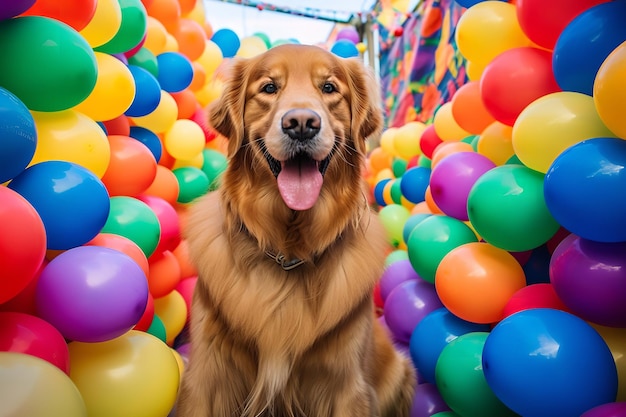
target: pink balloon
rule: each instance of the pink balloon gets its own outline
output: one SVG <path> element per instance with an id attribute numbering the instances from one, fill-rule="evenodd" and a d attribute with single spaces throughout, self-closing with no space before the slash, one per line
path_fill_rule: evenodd
<path id="1" fill-rule="evenodd" d="M 172 205 L 164 199 L 160 197 L 148 195 L 140 195 L 137 198 L 149 206 L 153 210 L 159 221 L 161 229 L 161 236 L 157 247 L 153 253 L 159 254 L 166 250 L 172 251 L 177 247 L 181 240 L 181 231 L 180 222 L 178 214 Z"/>

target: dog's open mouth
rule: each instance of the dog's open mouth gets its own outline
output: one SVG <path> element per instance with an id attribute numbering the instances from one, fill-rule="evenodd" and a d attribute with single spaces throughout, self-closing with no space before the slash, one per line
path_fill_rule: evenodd
<path id="1" fill-rule="evenodd" d="M 273 173 L 277 180 L 278 189 L 286 205 L 291 209 L 301 211 L 310 209 L 316 202 L 320 194 L 323 183 L 323 178 L 330 161 L 331 154 L 321 161 L 315 160 L 305 153 L 299 154 L 285 161 L 279 161 L 274 158 L 266 151 L 265 156 Z"/>

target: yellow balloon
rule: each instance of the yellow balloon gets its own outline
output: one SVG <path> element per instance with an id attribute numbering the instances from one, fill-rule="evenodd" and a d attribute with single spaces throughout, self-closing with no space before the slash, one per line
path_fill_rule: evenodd
<path id="1" fill-rule="evenodd" d="M 219 46 L 214 42 L 207 39 L 204 51 L 199 58 L 197 58 L 195 62 L 198 62 L 204 69 L 206 73 L 207 79 L 210 79 L 223 60 L 223 55 L 221 50 Z"/>
<path id="2" fill-rule="evenodd" d="M 616 328 L 601 326 L 594 323 L 590 323 L 592 327 L 594 327 L 602 337 L 610 350 L 617 368 L 618 380 L 618 389 L 616 401 L 619 402 L 626 402 L 626 333 L 623 328 Z"/>
<path id="3" fill-rule="evenodd" d="M 178 364 L 169 346 L 156 337 L 142 331 L 132 330 L 118 338 L 98 343 L 69 342 L 70 360 L 70 378 L 74 381 L 84 400 L 90 417 L 110 417 L 167 416 L 175 402 L 180 380 Z"/>
<path id="4" fill-rule="evenodd" d="M 488 63 L 489 62 L 483 63 L 479 63 L 471 61 L 466 61 L 465 67 L 469 81 L 479 81 Z"/>
<path id="5" fill-rule="evenodd" d="M 167 30 L 163 24 L 157 19 L 151 16 L 147 16 L 147 23 L 145 39 L 143 46 L 155 55 L 159 55 L 165 51 L 167 40 Z"/>
<path id="6" fill-rule="evenodd" d="M 87 408 L 79 391 L 71 379 L 60 369 L 48 362 L 38 357 L 22 353 L 10 352 L 0 352 L 0 416 L 22 416 L 35 417 L 64 416 L 87 417 Z"/>
<path id="7" fill-rule="evenodd" d="M 598 115 L 592 97 L 581 93 L 564 91 L 549 94 L 542 97 L 529 104 L 520 114 L 516 120 L 512 132 L 512 143 L 515 153 L 522 163 L 528 167 L 539 172 L 546 173 L 554 160 L 567 148 L 586 139 L 597 137 L 614 137 L 613 133 L 606 127 Z"/>
<path id="8" fill-rule="evenodd" d="M 471 134 L 459 126 L 453 116 L 451 102 L 446 102 L 439 107 L 435 113 L 433 123 L 435 131 L 440 138 L 444 141 L 457 141 L 471 135 Z"/>
<path id="9" fill-rule="evenodd" d="M 499 1 L 483 1 L 468 8 L 462 15 L 458 22 L 455 33 L 455 37 L 458 49 L 467 60 L 485 65 L 502 52 L 513 48 L 533 45 L 522 30 L 517 17 L 515 5 Z"/>
<path id="10" fill-rule="evenodd" d="M 380 146 L 385 153 L 390 156 L 398 156 L 395 148 L 395 136 L 399 128 L 395 127 L 390 127 L 382 132 L 380 139 Z"/>
<path id="11" fill-rule="evenodd" d="M 173 349 L 171 349 L 171 352 L 174 356 L 176 360 L 179 370 L 179 377 L 182 379 L 185 367 L 185 362 L 183 358 L 180 354 L 180 353 Z"/>
<path id="12" fill-rule="evenodd" d="M 95 87 L 88 97 L 73 108 L 81 112 L 97 121 L 106 121 L 111 120 L 123 114 L 130 106 L 134 99 L 136 90 L 134 79 L 128 67 L 122 62 L 113 56 L 102 52 L 94 52 L 97 61 L 98 73 Z"/>
<path id="13" fill-rule="evenodd" d="M 204 1 L 198 0 L 195 4 L 193 9 L 187 14 L 181 17 L 186 18 L 193 20 L 202 25 L 206 22 L 206 13 L 204 5 Z"/>
<path id="14" fill-rule="evenodd" d="M 412 121 L 398 128 L 393 138 L 393 144 L 397 155 L 406 160 L 410 159 L 421 154 L 420 143 L 420 138 L 426 127 L 424 123 L 417 121 Z"/>
<path id="15" fill-rule="evenodd" d="M 195 167 L 201 169 L 204 163 L 204 153 L 200 151 L 194 158 L 187 160 L 176 159 L 171 169 L 172 170 L 179 168 L 186 167 Z"/>
<path id="16" fill-rule="evenodd" d="M 497 165 L 503 165 L 515 154 L 512 143 L 512 127 L 497 121 L 495 121 L 487 126 L 480 135 L 477 144 L 477 152 L 487 157 Z"/>
<path id="17" fill-rule="evenodd" d="M 163 52 L 178 52 L 179 50 L 179 46 L 178 41 L 172 34 L 168 33 L 166 33 L 166 41 L 163 50 Z"/>
<path id="18" fill-rule="evenodd" d="M 236 56 L 244 58 L 250 58 L 260 54 L 267 50 L 267 46 L 263 40 L 257 36 L 250 36 L 240 39 L 240 47 L 238 50 Z"/>
<path id="19" fill-rule="evenodd" d="M 164 133 L 164 146 L 168 153 L 174 158 L 184 160 L 193 160 L 203 149 L 206 142 L 202 128 L 194 121 L 186 119 L 180 119 L 175 121 L 171 127 Z"/>
<path id="20" fill-rule="evenodd" d="M 222 93 L 224 84 L 223 82 L 217 79 L 213 79 L 205 84 L 204 86 L 197 91 L 194 91 L 194 94 L 199 103 L 202 107 L 206 107 L 206 106 L 218 98 L 219 98 Z"/>
<path id="21" fill-rule="evenodd" d="M 147 115 L 138 117 L 131 117 L 130 119 L 138 126 L 146 128 L 156 133 L 163 133 L 172 127 L 178 116 L 178 107 L 174 98 L 170 94 L 163 90 L 161 90 L 161 98 L 158 107 Z"/>
<path id="22" fill-rule="evenodd" d="M 596 75 L 593 90 L 593 95 L 595 106 L 600 117 L 608 128 L 618 136 L 622 138 L 626 139 L 626 121 L 624 116 L 626 113 L 626 84 L 624 81 L 624 74 L 626 74 L 626 41 L 612 51 L 602 64 Z"/>
<path id="23" fill-rule="evenodd" d="M 391 168 L 385 168 L 381 170 L 375 175 L 375 184 L 385 179 L 394 179 L 395 177 Z"/>
<path id="24" fill-rule="evenodd" d="M 169 294 L 163 297 L 156 298 L 154 301 L 155 314 L 161 319 L 165 328 L 167 344 L 172 345 L 175 339 L 183 329 L 186 323 L 187 317 L 187 307 L 183 297 L 177 290 L 172 290 Z"/>
<path id="25" fill-rule="evenodd" d="M 79 32 L 89 44 L 93 48 L 106 44 L 109 41 L 116 35 L 121 25 L 122 17 L 120 4 L 118 0 L 98 0 L 96 6 L 95 12 L 92 18 L 86 26 Z"/>
<path id="26" fill-rule="evenodd" d="M 95 121 L 81 113 L 70 109 L 58 112 L 31 112 L 37 129 L 37 144 L 31 165 L 44 161 L 59 160 L 76 163 L 88 169 L 99 178 L 103 176 L 109 164 L 110 158 L 110 146 L 105 132 Z"/>

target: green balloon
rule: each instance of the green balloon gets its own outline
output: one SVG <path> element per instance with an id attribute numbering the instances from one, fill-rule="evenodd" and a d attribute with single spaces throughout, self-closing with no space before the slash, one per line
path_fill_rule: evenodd
<path id="1" fill-rule="evenodd" d="M 205 194 L 209 191 L 209 181 L 207 176 L 201 169 L 194 167 L 188 167 L 175 168 L 173 172 L 179 184 L 179 193 L 177 201 L 180 203 L 188 203 Z"/>
<path id="2" fill-rule="evenodd" d="M 452 411 L 443 411 L 445 412 L 440 412 L 432 415 L 431 417 L 461 417 L 460 415 Z"/>
<path id="3" fill-rule="evenodd" d="M 410 211 L 402 205 L 396 204 L 389 204 L 381 209 L 378 214 L 380 220 L 387 233 L 388 241 L 396 248 L 403 240 L 403 235 L 402 235 L 404 224 L 410 216 Z"/>
<path id="4" fill-rule="evenodd" d="M 463 244 L 478 241 L 477 236 L 469 226 L 460 220 L 444 215 L 432 215 L 418 223 L 413 229 L 408 237 L 407 246 L 408 256 L 411 264 L 420 277 L 429 282 L 434 283 L 435 279 L 436 270 L 444 256 L 452 250 Z"/>
<path id="5" fill-rule="evenodd" d="M 393 173 L 396 178 L 400 178 L 405 172 L 407 168 L 408 163 L 409 162 L 405 160 L 400 158 L 396 158 L 392 161 L 391 168 Z"/>
<path id="6" fill-rule="evenodd" d="M 87 98 L 95 87 L 98 69 L 95 55 L 91 47 L 79 33 L 69 26 L 57 20 L 40 16 L 24 16 L 0 21 L 0 54 L 2 61 L 0 65 L 0 85 L 18 97 L 30 110 L 49 112 L 66 110 L 77 105 Z"/>
<path id="7" fill-rule="evenodd" d="M 406 250 L 402 250 L 398 249 L 393 251 L 388 254 L 385 260 L 384 266 L 386 267 L 397 261 L 402 260 L 408 260 L 408 254 Z"/>
<path id="8" fill-rule="evenodd" d="M 161 232 L 159 220 L 153 210 L 145 203 L 135 198 L 126 196 L 115 196 L 110 198 L 110 210 L 109 215 L 105 224 L 101 231 L 103 233 L 111 233 L 126 237 L 138 245 L 147 257 L 151 256 L 159 243 Z"/>
<path id="9" fill-rule="evenodd" d="M 272 44 L 272 43 L 268 35 L 262 32 L 256 32 L 252 35 L 262 39 L 268 49 L 271 48 Z"/>
<path id="10" fill-rule="evenodd" d="M 114 54 L 126 52 L 134 48 L 139 45 L 146 33 L 147 25 L 147 13 L 145 8 L 140 0 L 118 0 L 121 11 L 121 22 L 120 27 L 114 37 L 105 44 L 95 48 L 96 51 Z"/>
<path id="11" fill-rule="evenodd" d="M 399 177 L 392 182 L 390 189 L 390 193 L 392 200 L 395 204 L 401 204 L 403 195 L 401 189 L 401 183 L 402 179 L 403 178 Z"/>
<path id="12" fill-rule="evenodd" d="M 166 344 L 166 329 L 164 325 L 162 320 L 155 314 L 151 323 L 149 327 L 146 332 L 158 338 Z"/>
<path id="13" fill-rule="evenodd" d="M 557 221 L 553 218 L 546 205 L 543 190 L 544 174 L 538 172 L 521 165 L 511 164 L 497 167 L 479 177 L 469 192 L 467 205 L 469 220 L 479 235 L 486 241 L 495 246 L 508 251 L 527 251 L 538 247 L 547 242 L 556 232 L 559 228 Z"/>
<path id="14" fill-rule="evenodd" d="M 429 168 L 429 170 L 432 166 L 432 160 L 424 155 L 420 155 L 418 158 L 418 164 L 416 164 L 420 167 Z"/>
<path id="15" fill-rule="evenodd" d="M 144 47 L 141 47 L 135 54 L 131 56 L 128 60 L 129 65 L 134 65 L 142 68 L 151 73 L 155 78 L 158 77 L 159 72 L 158 69 L 158 62 L 155 55 L 151 51 Z"/>
<path id="16" fill-rule="evenodd" d="M 209 183 L 209 190 L 212 191 L 219 187 L 222 173 L 226 170 L 228 164 L 226 156 L 222 153 L 218 151 L 210 149 L 204 149 L 203 151 L 204 161 L 201 169 L 207 176 Z"/>
<path id="17" fill-rule="evenodd" d="M 448 406 L 459 415 L 465 417 L 505 417 L 517 415 L 502 403 L 496 396 L 486 382 L 482 366 L 482 353 L 485 342 L 489 334 L 488 332 L 471 332 L 457 337 L 443 348 L 436 363 L 435 372 L 436 385 L 442 397 Z"/>

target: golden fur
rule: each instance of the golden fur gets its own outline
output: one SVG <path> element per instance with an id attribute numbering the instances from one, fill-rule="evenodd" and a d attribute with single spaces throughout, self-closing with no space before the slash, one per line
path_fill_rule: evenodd
<path id="1" fill-rule="evenodd" d="M 210 109 L 210 124 L 228 139 L 229 164 L 219 188 L 192 206 L 185 234 L 198 275 L 191 313 L 191 350 L 189 364 L 184 373 L 177 405 L 177 417 L 286 416 L 328 417 L 408 416 L 415 387 L 415 373 L 410 360 L 395 351 L 387 333 L 375 318 L 371 291 L 383 270 L 387 246 L 383 228 L 369 208 L 361 185 L 367 138 L 381 130 L 382 118 L 372 78 L 358 59 L 342 59 L 316 46 L 282 45 L 252 59 L 235 61 L 223 95 Z M 318 160 L 331 155 L 318 199 L 309 210 L 289 209 L 277 188 L 277 179 L 268 162 L 268 154 L 280 162 L 291 157 L 289 139 L 281 130 L 281 117 L 293 108 L 309 109 L 320 115 L 321 129 L 307 149 Z M 265 252 L 305 262 L 288 271 Z"/>

